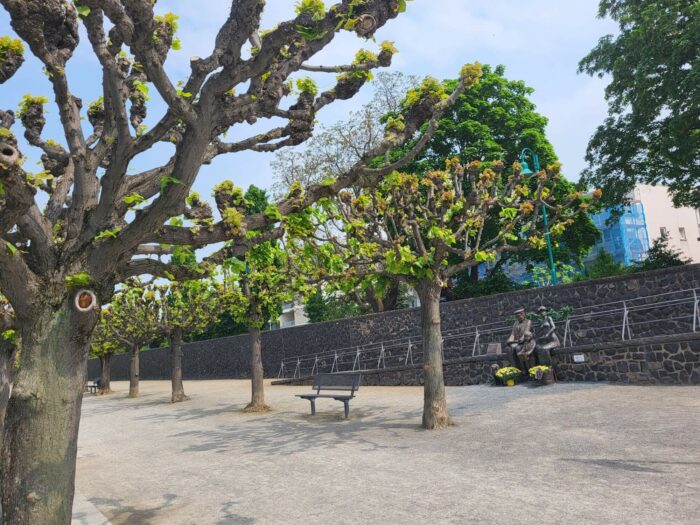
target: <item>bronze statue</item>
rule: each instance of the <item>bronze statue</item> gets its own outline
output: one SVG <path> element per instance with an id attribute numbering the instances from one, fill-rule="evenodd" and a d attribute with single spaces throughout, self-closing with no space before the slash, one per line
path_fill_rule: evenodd
<path id="1" fill-rule="evenodd" d="M 542 319 L 538 332 L 538 340 L 537 344 L 538 348 L 543 348 L 549 350 L 560 347 L 561 345 L 560 341 L 556 332 L 556 326 L 552 317 L 548 313 L 548 309 L 545 305 L 538 308 L 538 313 L 541 315 Z"/>
<path id="2" fill-rule="evenodd" d="M 535 365 L 533 355 L 537 344 L 533 334 L 531 321 L 526 318 L 525 310 L 521 308 L 515 311 L 516 319 L 510 335 L 506 343 L 513 351 L 517 363 L 523 372 L 528 373 L 529 369 Z"/>

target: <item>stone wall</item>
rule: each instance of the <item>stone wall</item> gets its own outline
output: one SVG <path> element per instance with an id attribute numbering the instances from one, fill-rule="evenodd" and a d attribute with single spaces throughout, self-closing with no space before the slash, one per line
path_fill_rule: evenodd
<path id="1" fill-rule="evenodd" d="M 700 334 L 691 333 L 672 336 L 662 336 L 612 343 L 602 343 L 556 350 L 551 353 L 557 381 L 603 381 L 617 383 L 642 384 L 700 385 Z M 494 366 L 513 366 L 507 355 L 493 354 L 445 361 L 444 365 L 445 385 L 458 386 L 493 383 L 494 379 Z M 363 385 L 423 385 L 423 372 L 420 364 L 363 372 Z M 311 384 L 309 377 L 298 380 L 279 380 L 277 384 Z M 582 362 L 578 362 L 573 356 L 583 356 Z"/>
<path id="2" fill-rule="evenodd" d="M 673 336 L 662 336 L 621 342 L 610 344 L 599 344 L 576 348 L 555 350 L 553 357 L 557 379 L 561 381 L 600 381 L 653 384 L 700 384 L 700 334 L 693 333 Z M 578 362 L 573 358 L 577 356 L 583 356 L 584 362 Z"/>
<path id="3" fill-rule="evenodd" d="M 643 297 L 666 293 L 671 300 L 679 290 L 700 289 L 700 265 L 688 265 L 682 267 L 616 277 L 452 302 L 442 304 L 441 312 L 444 332 L 483 324 L 509 317 L 516 308 L 522 306 L 532 311 L 544 304 L 557 310 L 569 305 L 580 312 L 599 312 L 607 309 L 606 304 L 618 301 L 639 301 Z M 419 310 L 411 309 L 272 331 L 263 333 L 263 358 L 266 377 L 277 377 L 281 359 L 342 349 L 350 349 L 368 344 L 420 336 Z M 185 379 L 248 378 L 248 341 L 246 335 L 188 344 L 184 348 L 183 370 Z M 685 312 L 687 305 L 675 307 L 671 305 L 662 309 L 651 308 L 633 313 L 630 317 L 632 339 L 692 332 L 691 312 Z M 580 319 L 573 328 L 575 345 L 619 340 L 620 312 L 616 310 L 607 317 L 598 315 Z M 165 379 L 169 377 L 169 357 L 167 347 L 141 353 L 141 379 Z M 128 356 L 115 356 L 112 368 L 114 379 L 126 379 L 128 375 Z M 471 355 L 471 346 L 457 340 L 455 349 L 446 342 L 446 358 L 451 362 L 456 355 Z M 89 377 L 99 376 L 99 363 L 94 360 L 89 363 Z M 471 370 L 467 372 L 455 372 L 456 377 L 471 377 L 478 373 Z M 503 341 L 503 334 L 493 335 L 494 341 Z M 492 341 L 484 335 L 481 340 L 483 346 Z M 347 369 L 350 363 L 344 362 L 341 370 Z M 455 384 L 465 384 L 466 380 L 455 380 Z M 332 363 L 326 362 L 324 367 L 329 368 Z"/>

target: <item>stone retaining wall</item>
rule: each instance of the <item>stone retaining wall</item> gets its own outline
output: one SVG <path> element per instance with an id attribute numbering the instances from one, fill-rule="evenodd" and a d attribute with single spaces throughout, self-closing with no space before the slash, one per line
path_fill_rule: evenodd
<path id="1" fill-rule="evenodd" d="M 558 309 L 566 306 L 592 310 L 605 303 L 637 300 L 641 297 L 695 288 L 700 289 L 700 264 L 669 269 L 524 291 L 445 303 L 441 305 L 443 331 L 465 328 L 505 319 L 518 307 L 522 306 L 532 311 L 542 304 Z M 276 377 L 282 359 L 315 353 L 320 353 L 409 337 L 420 337 L 419 310 L 412 309 L 264 332 L 262 336 L 265 377 Z M 184 379 L 248 378 L 248 338 L 243 335 L 184 345 L 183 369 Z M 685 304 L 681 307 L 652 308 L 631 314 L 632 339 L 692 332 L 691 312 Z M 574 344 L 597 343 L 619 339 L 620 313 L 616 312 L 603 319 L 599 316 L 580 320 L 574 327 Z M 168 348 L 141 352 L 141 379 L 165 379 L 169 377 L 169 357 Z M 447 380 L 452 384 L 467 384 L 483 372 L 471 370 L 451 373 L 446 370 Z M 128 378 L 128 355 L 113 358 L 112 375 L 115 380 Z M 460 354 L 471 355 L 471 347 L 450 349 L 448 359 Z M 89 364 L 89 377 L 99 376 L 99 363 L 93 359 Z M 570 368 L 567 377 L 579 378 L 581 370 Z M 675 379 L 682 381 L 684 376 L 676 369 Z M 483 336 L 481 343 L 485 346 L 490 340 Z M 667 320 L 682 315 L 684 320 Z M 493 340 L 500 341 L 504 338 L 498 334 Z"/>
<path id="2" fill-rule="evenodd" d="M 700 385 L 700 334 L 691 333 L 678 335 L 647 338 L 608 344 L 598 344 L 555 350 L 551 353 L 557 381 L 600 381 L 635 384 Z M 445 384 L 449 386 L 458 386 L 493 383 L 494 366 L 512 366 L 510 359 L 504 355 L 487 355 L 446 361 L 444 365 Z M 390 386 L 423 384 L 423 372 L 420 364 L 362 372 L 364 385 L 375 385 Z M 310 384 L 310 377 L 297 380 L 282 380 L 277 384 Z M 574 356 L 583 356 L 583 362 L 577 362 Z"/>

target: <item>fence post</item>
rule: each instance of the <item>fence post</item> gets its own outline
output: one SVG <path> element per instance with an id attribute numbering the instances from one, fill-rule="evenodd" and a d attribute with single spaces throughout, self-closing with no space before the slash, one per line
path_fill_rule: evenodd
<path id="1" fill-rule="evenodd" d="M 698 321 L 700 320 L 700 312 L 698 296 L 696 288 L 693 290 L 694 298 L 694 302 L 693 325 L 693 332 L 695 333 L 697 330 Z"/>
<path id="2" fill-rule="evenodd" d="M 355 371 L 357 366 L 357 370 L 361 369 L 360 359 L 361 351 L 359 345 L 356 350 L 356 355 L 353 364 L 353 369 L 351 370 Z"/>
<path id="3" fill-rule="evenodd" d="M 475 337 L 472 352 L 472 357 L 476 356 L 475 355 L 475 352 L 479 344 L 480 337 L 480 333 L 478 327 L 478 325 L 475 330 Z"/>
<path id="4" fill-rule="evenodd" d="M 318 355 L 316 355 L 314 361 L 311 374 L 312 376 L 316 374 L 318 363 Z"/>
<path id="5" fill-rule="evenodd" d="M 282 378 L 283 377 L 282 373 L 283 374 L 285 367 L 284 359 L 283 361 L 282 359 L 280 369 L 278 375 L 278 379 Z"/>
<path id="6" fill-rule="evenodd" d="M 382 342 L 380 353 L 377 364 L 377 369 L 381 368 L 380 367 L 380 362 L 383 366 L 383 368 L 386 368 L 385 359 L 385 351 L 383 343 Z"/>
<path id="7" fill-rule="evenodd" d="M 622 332 L 622 340 L 626 340 L 627 335 L 627 339 L 631 339 L 631 330 L 630 330 L 628 317 L 629 315 L 629 311 L 627 307 L 626 302 L 623 302 L 624 311 L 623 315 Z"/>
<path id="8" fill-rule="evenodd" d="M 332 364 L 331 373 L 337 372 L 339 371 L 337 367 L 338 367 L 338 362 L 337 364 L 338 358 L 337 352 L 334 352 L 334 359 Z"/>
<path id="9" fill-rule="evenodd" d="M 567 318 L 566 320 L 565 327 L 563 346 L 565 349 L 567 345 L 567 337 L 572 347 L 573 345 L 571 338 L 570 324 L 571 320 Z"/>
<path id="10" fill-rule="evenodd" d="M 300 366 L 301 362 L 300 358 L 297 358 L 297 360 L 296 367 L 294 372 L 293 379 L 299 377 L 301 377 L 300 370 Z"/>
<path id="11" fill-rule="evenodd" d="M 410 360 L 412 365 L 414 364 L 413 360 L 412 351 L 412 346 L 409 338 L 407 352 L 404 365 L 407 365 L 410 357 Z"/>

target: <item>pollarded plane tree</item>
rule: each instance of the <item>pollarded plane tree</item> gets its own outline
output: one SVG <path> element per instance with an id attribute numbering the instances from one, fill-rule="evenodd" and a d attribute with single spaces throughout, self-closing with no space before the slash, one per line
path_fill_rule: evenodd
<path id="1" fill-rule="evenodd" d="M 98 320 L 100 305 L 108 303 L 116 283 L 140 275 L 187 277 L 186 270 L 146 255 L 163 252 L 163 246 L 190 245 L 193 249 L 228 240 L 242 253 L 260 240 L 249 232 L 261 231 L 275 220 L 260 212 L 242 218 L 235 229 L 223 218 L 205 227 L 167 225 L 169 218 L 184 213 L 186 199 L 202 165 L 222 155 L 245 151 L 268 152 L 304 142 L 312 135 L 317 112 L 337 100 L 353 98 L 368 78 L 362 73 L 390 63 L 393 50 L 387 46 L 365 62 L 346 65 L 316 66 L 308 62 L 343 30 L 368 38 L 407 7 L 405 0 L 343 0 L 326 9 L 320 0 L 301 0 L 295 18 L 264 32 L 259 29 L 264 0 L 234 0 L 215 38 L 211 55 L 191 58 L 191 72 L 180 88 L 163 68 L 177 28 L 174 15 L 156 15 L 153 0 L 0 0 L 10 16 L 12 28 L 42 65 L 50 83 L 63 135 L 60 142 L 43 137 L 45 98 L 28 97 L 19 115 L 27 144 L 41 151 L 44 170 L 38 177 L 22 168 L 20 146 L 13 133 L 14 115 L 8 111 L 0 113 L 0 291 L 13 306 L 22 343 L 21 359 L 5 420 L 1 473 L 3 512 L 8 523 L 70 523 L 78 426 L 90 336 Z M 310 186 L 301 199 L 283 199 L 275 205 L 281 215 L 353 185 L 360 177 L 377 180 L 405 161 L 378 170 L 367 167 L 373 159 L 420 131 L 428 140 L 441 113 L 454 98 L 436 101 L 427 94 L 414 100 L 402 114 L 403 126 L 328 185 Z M 90 46 L 101 66 L 102 97 L 87 107 L 74 95 L 65 67 L 79 43 L 79 23 L 84 25 Z M 320 92 L 313 82 L 301 81 L 300 92 L 290 104 L 290 77 L 301 71 L 341 73 L 333 88 Z M 161 142 L 172 144 L 170 156 L 162 165 L 131 174 L 129 167 L 137 167 L 140 156 Z M 166 110 L 148 131 L 142 126 L 147 110 L 145 86 L 163 101 Z M 13 45 L 11 53 L 0 54 L 2 79 L 7 80 L 19 63 L 21 46 Z M 235 129 L 229 136 L 243 137 L 248 123 L 270 118 L 270 130 L 228 142 L 223 133 Z M 40 208 L 37 190 L 48 194 L 46 206 Z M 90 121 L 91 132 L 80 122 L 84 115 Z"/>
<path id="2" fill-rule="evenodd" d="M 224 306 L 236 321 L 247 327 L 249 336 L 251 382 L 251 402 L 245 407 L 244 412 L 263 412 L 271 410 L 265 401 L 261 330 L 269 320 L 277 319 L 281 313 L 282 304 L 294 299 L 295 292 L 300 291 L 289 267 L 286 253 L 277 240 L 261 243 L 249 250 L 243 258 L 227 258 L 222 265 L 224 277 L 220 287 L 220 295 Z"/>
<path id="3" fill-rule="evenodd" d="M 109 305 L 103 309 L 100 324 L 106 338 L 112 343 L 127 349 L 130 355 L 129 382 L 129 397 L 134 398 L 139 397 L 139 361 L 140 351 L 143 346 L 155 340 L 160 334 L 159 328 L 160 310 L 155 291 L 148 289 L 146 284 L 135 278 L 127 281 L 114 295 Z"/>
<path id="4" fill-rule="evenodd" d="M 154 285 L 148 293 L 156 293 L 159 313 L 158 326 L 159 331 L 165 335 L 169 343 L 171 363 L 171 382 L 172 386 L 171 403 L 181 402 L 189 399 L 185 394 L 182 380 L 183 374 L 182 370 L 183 340 L 186 335 L 204 331 L 217 321 L 219 312 L 219 298 L 213 283 L 207 279 L 202 280 L 172 281 L 166 285 Z"/>
<path id="5" fill-rule="evenodd" d="M 100 380 L 98 394 L 101 395 L 111 394 L 111 362 L 113 355 L 125 353 L 125 347 L 118 341 L 110 336 L 106 322 L 106 316 L 108 316 L 109 306 L 102 310 L 100 320 L 93 333 L 90 345 L 90 357 L 99 359 L 100 365 Z"/>
<path id="6" fill-rule="evenodd" d="M 349 192 L 340 192 L 336 215 L 344 225 L 342 233 L 328 239 L 358 277 L 348 272 L 349 279 L 359 279 L 363 273 L 389 274 L 399 276 L 415 289 L 420 297 L 423 344 L 424 394 L 423 427 L 433 429 L 450 425 L 450 420 L 445 395 L 441 349 L 440 298 L 442 289 L 453 275 L 477 264 L 494 260 L 504 252 L 544 246 L 544 233 L 538 227 L 542 206 L 547 206 L 551 218 L 550 229 L 553 236 L 560 235 L 586 205 L 580 194 L 575 193 L 558 202 L 554 200 L 552 190 L 559 177 L 559 165 L 555 164 L 532 176 L 523 176 L 519 163 L 513 166 L 512 174 L 503 180 L 504 163 L 498 161 L 488 164 L 475 161 L 464 167 L 456 158 L 447 162 L 446 169 L 410 174 L 395 172 L 373 189 L 356 196 Z M 500 227 L 494 235 L 486 235 L 485 223 L 495 213 Z"/>

